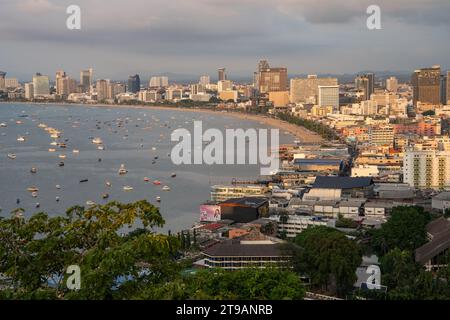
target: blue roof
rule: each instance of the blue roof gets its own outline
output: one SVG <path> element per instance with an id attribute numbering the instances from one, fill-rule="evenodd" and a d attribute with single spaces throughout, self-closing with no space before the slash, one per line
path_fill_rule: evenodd
<path id="1" fill-rule="evenodd" d="M 350 177 L 328 176 L 317 176 L 312 188 L 329 189 L 345 189 L 362 188 L 367 187 L 373 184 L 373 181 L 371 177 Z"/>

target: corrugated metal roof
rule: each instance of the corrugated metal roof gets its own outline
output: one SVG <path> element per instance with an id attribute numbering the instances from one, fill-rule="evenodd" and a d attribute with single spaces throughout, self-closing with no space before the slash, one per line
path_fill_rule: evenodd
<path id="1" fill-rule="evenodd" d="M 367 187 L 373 184 L 373 181 L 371 177 L 349 177 L 327 176 L 318 176 L 313 184 L 313 188 L 330 189 L 347 189 L 360 188 Z"/>

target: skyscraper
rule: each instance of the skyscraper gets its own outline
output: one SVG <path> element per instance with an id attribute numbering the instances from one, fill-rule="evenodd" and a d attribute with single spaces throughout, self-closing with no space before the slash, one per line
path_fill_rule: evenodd
<path id="1" fill-rule="evenodd" d="M 442 105 L 446 105 L 447 103 L 447 87 L 448 77 L 447 79 L 446 75 L 441 75 L 440 84 L 440 102 Z"/>
<path id="2" fill-rule="evenodd" d="M 91 68 L 89 69 L 80 71 L 80 86 L 81 84 L 84 88 L 84 92 L 89 93 L 90 93 L 90 89 L 93 82 L 93 69 Z"/>
<path id="3" fill-rule="evenodd" d="M 167 76 L 155 76 L 150 78 L 149 87 L 151 88 L 155 88 L 168 87 L 169 83 L 169 80 Z"/>
<path id="4" fill-rule="evenodd" d="M 37 74 L 33 76 L 33 85 L 34 97 L 46 97 L 50 95 L 49 82 L 49 77 L 47 76 L 42 75 L 39 73 L 35 73 Z"/>
<path id="5" fill-rule="evenodd" d="M 29 100 L 32 100 L 34 98 L 34 94 L 33 83 L 26 83 L 25 86 L 25 98 Z"/>
<path id="6" fill-rule="evenodd" d="M 435 65 L 429 68 L 424 68 L 416 70 L 412 75 L 411 81 L 413 88 L 413 100 L 414 106 L 417 106 L 417 102 L 425 103 L 428 104 L 439 105 L 441 99 L 440 92 L 441 78 L 440 80 L 441 72 L 440 66 Z"/>
<path id="7" fill-rule="evenodd" d="M 199 84 L 200 84 L 205 86 L 210 84 L 210 76 L 208 75 L 203 75 L 200 77 Z"/>
<path id="8" fill-rule="evenodd" d="M 5 80 L 6 72 L 0 71 L 0 90 L 5 89 Z"/>
<path id="9" fill-rule="evenodd" d="M 374 89 L 375 77 L 373 73 L 366 73 L 368 74 L 359 75 L 355 80 L 355 85 L 356 89 L 363 91 L 364 95 L 363 96 L 363 101 L 370 100 L 371 95 L 374 93 Z"/>
<path id="10" fill-rule="evenodd" d="M 297 78 L 291 79 L 290 84 L 290 103 L 299 103 L 310 102 L 317 103 L 318 99 L 319 91 L 319 86 L 338 86 L 338 78 L 318 78 L 317 75 L 308 75 L 308 78 Z"/>
<path id="11" fill-rule="evenodd" d="M 218 71 L 218 81 L 220 81 L 227 80 L 226 71 L 226 69 L 224 68 L 219 68 Z"/>
<path id="12" fill-rule="evenodd" d="M 102 101 L 108 98 L 108 88 L 109 82 L 108 80 L 100 79 L 101 80 L 97 80 L 96 84 L 97 100 L 98 101 Z"/>
<path id="13" fill-rule="evenodd" d="M 287 68 L 282 67 L 280 68 L 270 68 L 262 69 L 259 73 L 259 90 L 260 94 L 266 94 L 270 92 L 282 91 L 286 91 L 288 86 L 287 85 Z"/>
<path id="14" fill-rule="evenodd" d="M 398 81 L 396 77 L 391 77 L 386 80 L 386 90 L 388 90 L 390 92 L 396 93 L 398 89 Z"/>
<path id="15" fill-rule="evenodd" d="M 338 110 L 339 108 L 339 88 L 338 84 L 333 86 L 319 86 L 318 102 L 319 106 L 332 106 L 334 110 Z"/>
<path id="16" fill-rule="evenodd" d="M 128 92 L 136 93 L 140 91 L 140 78 L 138 74 L 130 76 L 129 75 L 128 82 Z"/>

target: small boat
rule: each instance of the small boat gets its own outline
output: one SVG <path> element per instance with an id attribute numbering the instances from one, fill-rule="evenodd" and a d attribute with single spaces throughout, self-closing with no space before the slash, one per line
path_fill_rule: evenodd
<path id="1" fill-rule="evenodd" d="M 80 183 L 83 183 L 88 182 L 88 179 L 84 179 L 80 180 Z"/>
<path id="2" fill-rule="evenodd" d="M 149 178 L 148 177 L 144 177 L 143 181 L 144 180 L 146 182 L 150 181 L 149 180 Z"/>
<path id="3" fill-rule="evenodd" d="M 105 183 L 107 187 L 111 187 L 112 184 L 110 183 L 112 182 L 106 181 Z"/>
<path id="4" fill-rule="evenodd" d="M 45 124 L 41 123 L 37 125 L 39 126 L 37 127 L 42 128 L 47 128 L 47 125 Z"/>
<path id="5" fill-rule="evenodd" d="M 27 190 L 27 191 L 32 192 L 37 192 L 40 190 L 35 186 L 30 186 L 32 187 L 28 187 Z"/>
<path id="6" fill-rule="evenodd" d="M 171 175 L 172 178 L 175 178 L 176 176 L 175 172 L 174 174 L 173 172 Z"/>
<path id="7" fill-rule="evenodd" d="M 16 200 L 16 204 L 20 204 L 20 199 L 18 197 Z"/>
<path id="8" fill-rule="evenodd" d="M 161 185 L 161 181 L 157 180 L 156 180 L 152 182 L 154 183 L 152 184 L 157 185 Z"/>
<path id="9" fill-rule="evenodd" d="M 60 143 L 57 145 L 61 148 L 65 148 L 68 146 L 64 143 Z"/>
<path id="10" fill-rule="evenodd" d="M 25 137 L 21 136 L 20 135 L 17 139 L 18 142 L 24 142 L 25 141 Z"/>
<path id="11" fill-rule="evenodd" d="M 50 136 L 50 137 L 55 139 L 60 138 L 60 135 L 57 133 L 52 133 Z"/>
<path id="12" fill-rule="evenodd" d="M 66 155 L 64 154 L 60 154 L 58 157 L 62 159 L 65 159 L 66 157 Z"/>
<path id="13" fill-rule="evenodd" d="M 118 175 L 123 175 L 127 173 L 128 171 L 125 167 L 124 163 L 123 165 L 122 163 L 118 172 L 120 174 Z"/>
<path id="14" fill-rule="evenodd" d="M 94 206 L 96 203 L 94 201 L 88 200 L 87 202 L 86 200 L 86 205 L 90 206 Z"/>
<path id="15" fill-rule="evenodd" d="M 169 186 L 165 186 L 161 189 L 164 191 L 170 191 L 171 190 Z"/>
<path id="16" fill-rule="evenodd" d="M 61 161 L 61 163 L 60 161 L 58 165 L 61 167 L 63 167 L 65 165 L 63 161 Z"/>
<path id="17" fill-rule="evenodd" d="M 58 144 L 56 141 L 52 141 L 50 144 L 50 145 L 55 146 L 59 145 Z"/>
<path id="18" fill-rule="evenodd" d="M 37 192 L 32 192 L 31 194 L 33 198 L 36 198 L 38 194 Z"/>
<path id="19" fill-rule="evenodd" d="M 129 186 L 124 186 L 123 189 L 125 191 L 129 191 L 133 190 L 133 187 Z"/>
<path id="20" fill-rule="evenodd" d="M 105 150 L 105 147 L 102 145 L 100 145 L 96 148 L 99 150 Z"/>
<path id="21" fill-rule="evenodd" d="M 98 162 L 101 162 L 103 160 L 100 158 L 98 158 Z"/>
<path id="22" fill-rule="evenodd" d="M 18 120 L 17 122 L 16 120 L 16 124 L 22 124 L 22 121 Z"/>
<path id="23" fill-rule="evenodd" d="M 50 152 L 54 152 L 57 151 L 53 148 L 49 148 L 48 151 Z"/>
<path id="24" fill-rule="evenodd" d="M 7 127 L 7 124 L 5 123 L 0 123 L 0 127 Z"/>
<path id="25" fill-rule="evenodd" d="M 155 151 L 156 149 L 156 147 L 152 147 L 152 150 Z"/>
<path id="26" fill-rule="evenodd" d="M 159 196 L 157 196 L 156 199 L 157 202 L 161 202 L 161 197 Z"/>
<path id="27" fill-rule="evenodd" d="M 154 159 L 157 160 L 158 158 L 158 156 L 155 156 Z"/>
<path id="28" fill-rule="evenodd" d="M 94 144 L 101 144 L 104 142 L 99 138 L 97 137 L 93 139 L 92 142 Z"/>
<path id="29" fill-rule="evenodd" d="M 33 166 L 30 170 L 30 172 L 34 174 L 35 173 L 37 173 L 37 169 L 34 167 Z"/>
<path id="30" fill-rule="evenodd" d="M 57 195 L 55 199 L 57 203 L 58 202 L 60 201 L 60 197 L 58 196 Z"/>
<path id="31" fill-rule="evenodd" d="M 78 149 L 77 149 L 73 149 L 73 153 L 77 153 L 78 155 L 79 151 Z"/>
<path id="32" fill-rule="evenodd" d="M 105 199 L 109 198 L 109 194 L 108 193 L 104 193 L 102 196 L 103 199 Z"/>
<path id="33" fill-rule="evenodd" d="M 16 159 L 16 155 L 13 153 L 8 153 L 7 157 L 8 155 L 8 158 L 12 159 Z"/>
<path id="34" fill-rule="evenodd" d="M 59 189 L 57 190 L 61 189 L 61 187 L 58 183 L 55 187 L 57 188 L 55 189 Z"/>
<path id="35" fill-rule="evenodd" d="M 36 207 L 35 205 L 36 208 L 40 208 L 40 203 L 36 203 Z"/>

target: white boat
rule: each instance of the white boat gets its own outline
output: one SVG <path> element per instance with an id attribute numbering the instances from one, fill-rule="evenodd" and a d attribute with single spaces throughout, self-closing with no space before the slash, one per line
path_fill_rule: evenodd
<path id="1" fill-rule="evenodd" d="M 58 157 L 62 159 L 65 159 L 66 157 L 66 155 L 64 154 L 60 154 Z"/>
<path id="2" fill-rule="evenodd" d="M 159 196 L 157 196 L 156 199 L 157 202 L 161 202 L 161 197 Z"/>
<path id="3" fill-rule="evenodd" d="M 25 137 L 21 136 L 20 135 L 17 139 L 18 142 L 24 142 L 25 141 Z"/>
<path id="4" fill-rule="evenodd" d="M 16 159 L 16 155 L 12 153 L 8 153 L 7 157 L 8 155 L 8 158 L 12 159 Z"/>
<path id="5" fill-rule="evenodd" d="M 129 186 L 124 186 L 123 189 L 125 191 L 132 191 L 133 189 L 133 187 Z"/>
<path id="6" fill-rule="evenodd" d="M 86 200 L 86 205 L 90 206 L 94 206 L 96 203 L 93 201 L 88 200 L 87 202 Z"/>
<path id="7" fill-rule="evenodd" d="M 73 149 L 73 153 L 79 153 L 79 150 L 77 149 Z"/>
<path id="8" fill-rule="evenodd" d="M 37 169 L 34 167 L 33 166 L 30 170 L 31 173 L 37 173 Z"/>
<path id="9" fill-rule="evenodd" d="M 50 143 L 50 145 L 55 146 L 56 146 L 59 144 L 55 141 L 54 141 Z"/>
<path id="10" fill-rule="evenodd" d="M 27 191 L 32 192 L 37 192 L 40 190 L 35 186 L 30 186 L 32 187 L 28 187 L 27 190 Z"/>
<path id="11" fill-rule="evenodd" d="M 171 190 L 169 186 L 165 186 L 161 189 L 164 191 L 170 191 Z"/>
<path id="12" fill-rule="evenodd" d="M 96 148 L 99 150 L 103 150 L 106 148 L 102 145 L 100 145 Z"/>
<path id="13" fill-rule="evenodd" d="M 41 123 L 37 125 L 39 126 L 37 127 L 41 128 L 45 128 L 48 126 L 45 124 Z"/>
<path id="14" fill-rule="evenodd" d="M 48 151 L 50 152 L 54 152 L 57 151 L 53 148 L 49 148 Z"/>
<path id="15" fill-rule="evenodd" d="M 52 133 L 50 136 L 50 137 L 55 139 L 60 138 L 60 135 L 57 133 Z"/>
<path id="16" fill-rule="evenodd" d="M 7 124 L 5 123 L 0 123 L 0 127 L 7 127 Z"/>
<path id="17" fill-rule="evenodd" d="M 123 165 L 122 163 L 118 172 L 120 174 L 118 175 L 123 175 L 127 173 L 128 171 L 125 167 L 124 163 Z"/>
<path id="18" fill-rule="evenodd" d="M 33 198 L 36 198 L 38 195 L 38 193 L 36 192 L 32 192 L 31 194 Z"/>
<path id="19" fill-rule="evenodd" d="M 61 186 L 59 184 L 55 186 L 57 188 L 55 189 L 59 189 L 57 190 L 61 189 Z"/>
<path id="20" fill-rule="evenodd" d="M 97 144 L 102 144 L 103 143 L 101 139 L 97 137 L 93 139 L 92 142 L 92 143 Z"/>

